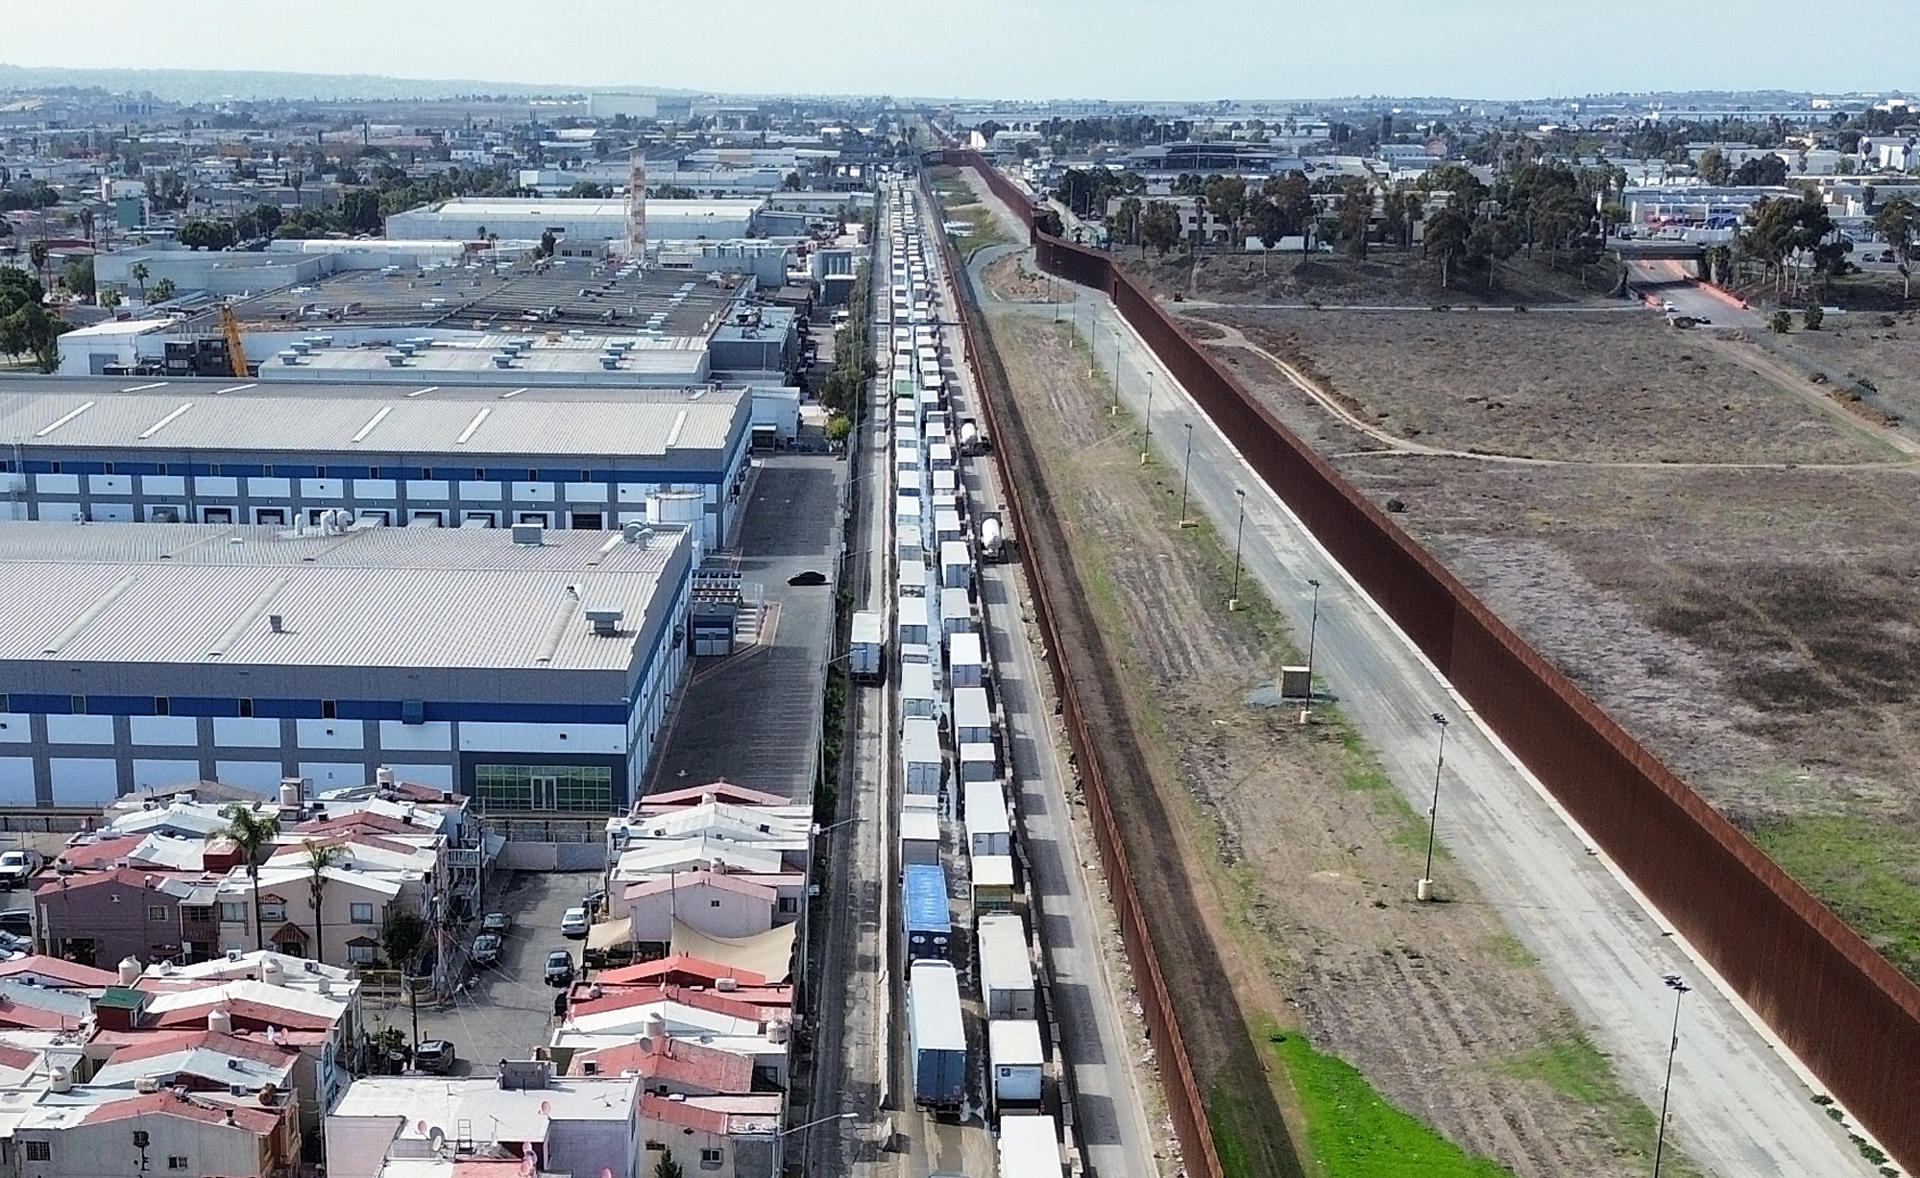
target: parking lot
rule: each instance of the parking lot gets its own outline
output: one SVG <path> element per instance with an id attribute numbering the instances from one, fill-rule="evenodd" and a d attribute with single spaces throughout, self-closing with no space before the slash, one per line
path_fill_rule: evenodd
<path id="1" fill-rule="evenodd" d="M 508 873 L 488 883 L 487 909 L 509 913 L 513 922 L 505 938 L 499 964 L 474 971 L 472 983 L 444 1010 L 422 1004 L 418 1014 L 421 1039 L 451 1039 L 459 1056 L 454 1075 L 496 1075 L 500 1059 L 529 1058 L 534 1047 L 544 1043 L 553 1024 L 552 1005 L 556 991 L 543 982 L 546 955 L 554 948 L 567 948 L 578 966 L 584 942 L 565 940 L 558 931 L 562 914 L 601 886 L 602 878 L 598 872 L 558 873 Z M 405 1004 L 391 1006 L 370 1003 L 366 1015 L 369 1032 L 376 1034 L 391 1024 L 411 1036 L 410 1014 Z"/>

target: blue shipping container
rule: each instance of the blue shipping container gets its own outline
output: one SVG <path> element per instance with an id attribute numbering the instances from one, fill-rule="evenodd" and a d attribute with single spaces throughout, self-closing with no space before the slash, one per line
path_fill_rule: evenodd
<path id="1" fill-rule="evenodd" d="M 952 937 L 947 880 L 943 867 L 932 864 L 908 864 L 904 871 L 902 901 L 909 960 L 952 960 Z"/>

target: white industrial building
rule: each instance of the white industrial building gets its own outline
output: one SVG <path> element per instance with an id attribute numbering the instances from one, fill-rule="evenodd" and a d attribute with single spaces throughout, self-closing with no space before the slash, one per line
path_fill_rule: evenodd
<path id="1" fill-rule="evenodd" d="M 388 216 L 385 231 L 388 238 L 415 240 L 475 240 L 491 234 L 510 241 L 537 241 L 547 232 L 566 244 L 561 249 L 563 256 L 582 256 L 578 251 L 591 248 L 596 257 L 626 240 L 629 212 L 625 199 L 509 198 L 458 198 Z M 766 202 L 759 199 L 681 200 L 648 199 L 644 204 L 648 240 L 731 239 L 747 237 L 757 226 L 757 217 Z"/>

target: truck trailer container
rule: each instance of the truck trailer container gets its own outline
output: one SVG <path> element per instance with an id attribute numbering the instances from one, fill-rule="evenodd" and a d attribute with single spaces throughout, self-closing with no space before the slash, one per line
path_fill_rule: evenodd
<path id="1" fill-rule="evenodd" d="M 926 718 L 907 718 L 902 723 L 901 751 L 903 766 L 903 793 L 938 796 L 943 783 L 943 767 L 938 725 L 935 720 Z"/>
<path id="2" fill-rule="evenodd" d="M 1001 1117 L 998 1144 L 998 1178 L 1064 1178 L 1058 1132 L 1053 1116 L 1030 1113 Z"/>
<path id="3" fill-rule="evenodd" d="M 940 822 L 937 810 L 923 808 L 916 806 L 903 806 L 900 815 L 900 835 L 901 861 L 903 865 L 925 864 L 938 865 L 940 858 Z"/>
<path id="4" fill-rule="evenodd" d="M 952 966 L 946 962 L 918 961 L 910 966 L 908 993 L 910 1042 L 912 1054 L 916 1103 L 922 1107 L 945 1111 L 958 1110 L 965 1102 L 968 1059 L 957 977 Z M 1057 1161 L 1058 1145 L 1049 1143 L 1048 1151 Z M 1057 1163 L 1050 1173 L 1050 1178 L 1062 1178 Z M 1022 1147 L 1030 1151 L 1038 1147 L 1030 1141 Z"/>
<path id="5" fill-rule="evenodd" d="M 899 596 L 896 603 L 896 622 L 899 642 L 903 645 L 913 644 L 932 646 L 929 624 L 928 599 L 923 597 Z M 902 561 L 903 568 L 908 562 Z"/>
<path id="6" fill-rule="evenodd" d="M 946 874 L 940 864 L 904 864 L 901 900 L 909 961 L 932 960 L 950 961 L 953 956 L 953 936 Z"/>
<path id="7" fill-rule="evenodd" d="M 939 716 L 939 699 L 935 685 L 933 670 L 930 664 L 911 664 L 902 666 L 899 679 L 901 711 L 902 718 L 924 718 L 937 720 Z"/>
<path id="8" fill-rule="evenodd" d="M 997 751 L 993 743 L 966 743 L 958 746 L 959 779 L 963 784 L 981 782 L 998 782 Z"/>
<path id="9" fill-rule="evenodd" d="M 963 804 L 969 854 L 975 856 L 998 856 L 1011 854 L 1011 826 L 1003 791 L 997 780 L 963 782 Z"/>
<path id="10" fill-rule="evenodd" d="M 852 616 L 850 629 L 849 674 L 856 682 L 877 683 L 884 678 L 884 622 L 881 614 L 874 611 L 857 611 Z"/>
<path id="11" fill-rule="evenodd" d="M 988 1067 L 992 1108 L 997 1115 L 1037 1109 L 1042 1100 L 1045 1059 L 1039 1022 L 1031 1018 L 1015 1019 L 994 1018 L 988 1024 Z"/>
<path id="12" fill-rule="evenodd" d="M 943 588 L 939 599 L 940 629 L 943 641 L 958 633 L 974 631 L 973 606 L 969 593 L 965 589 Z"/>
<path id="13" fill-rule="evenodd" d="M 984 662 L 982 636 L 977 631 L 952 634 L 948 640 L 947 665 L 950 683 L 953 688 L 984 686 Z"/>
<path id="14" fill-rule="evenodd" d="M 980 916 L 977 922 L 977 960 L 983 1004 L 989 1019 L 1030 1019 L 1035 1017 L 1035 979 L 1024 921 L 1017 913 L 1001 912 Z"/>
<path id="15" fill-rule="evenodd" d="M 1012 856 L 983 856 L 972 856 L 969 862 L 971 903 L 974 911 L 979 914 L 1011 911 L 1014 898 L 1014 869 Z"/>
<path id="16" fill-rule="evenodd" d="M 985 743 L 993 740 L 993 723 L 986 690 L 981 687 L 967 687 L 953 690 L 952 708 L 955 744 Z"/>
<path id="17" fill-rule="evenodd" d="M 966 544 L 960 541 L 951 541 L 939 546 L 941 584 L 943 588 L 967 589 L 971 586 L 973 570 L 972 559 Z"/>

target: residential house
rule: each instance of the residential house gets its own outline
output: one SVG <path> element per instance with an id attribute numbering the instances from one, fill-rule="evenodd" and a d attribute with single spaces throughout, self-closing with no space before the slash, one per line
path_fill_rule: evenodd
<path id="1" fill-rule="evenodd" d="M 648 1157 L 670 1151 L 685 1172 L 720 1178 L 774 1178 L 782 1172 L 781 1112 L 785 1097 L 779 1094 L 687 1095 L 656 1095 L 650 1092 L 642 1097 L 643 1126 Z"/>
<path id="2" fill-rule="evenodd" d="M 130 1174 L 260 1175 L 269 1178 L 290 1174 L 299 1161 L 299 1134 L 296 1111 L 290 1103 L 274 1108 L 219 1103 L 173 1091 L 143 1091 L 130 1094 L 63 1091 L 59 1082 L 13 1126 L 11 1155 L 21 1178 L 123 1178 Z"/>
<path id="3" fill-rule="evenodd" d="M 216 935 L 214 903 L 219 882 L 216 876 L 118 866 L 104 871 L 45 874 L 35 892 L 35 926 L 42 945 L 55 955 L 79 964 L 100 967 L 123 959 L 198 958 L 212 952 Z"/>
<path id="4" fill-rule="evenodd" d="M 391 1161 L 428 1164 L 447 1152 L 459 1163 L 524 1158 L 541 1174 L 597 1178 L 605 1171 L 624 1176 L 650 1173 L 654 1163 L 642 1151 L 640 1076 L 557 1077 L 547 1061 L 508 1061 L 497 1078 L 373 1077 L 356 1080 L 325 1119 L 326 1152 L 329 1178 L 383 1178 Z M 436 1172 L 409 1166 L 403 1171 L 410 1175 Z"/>

